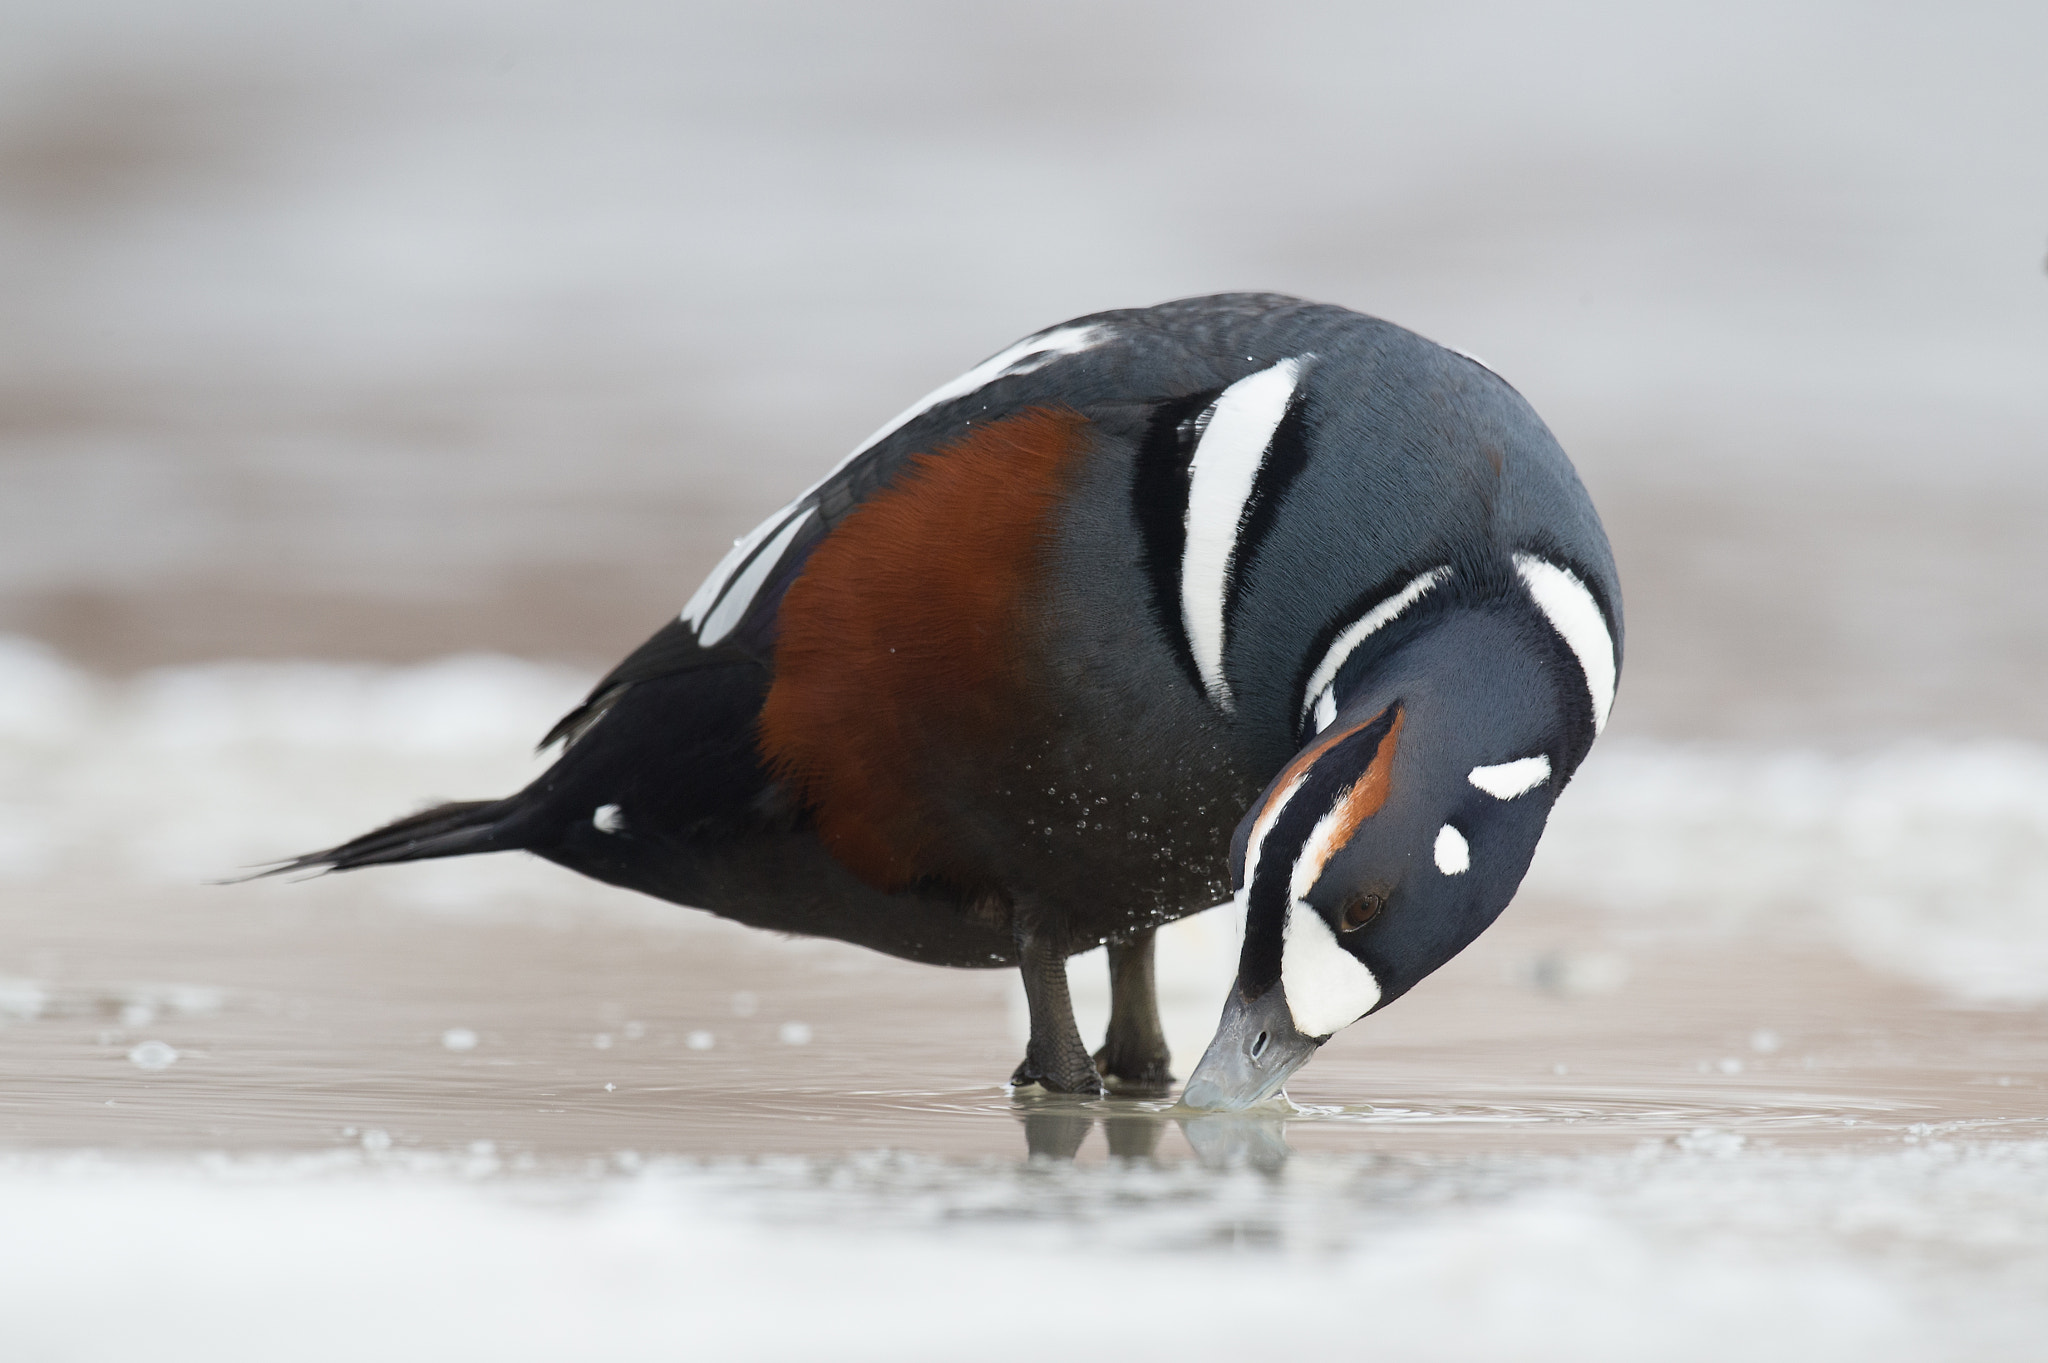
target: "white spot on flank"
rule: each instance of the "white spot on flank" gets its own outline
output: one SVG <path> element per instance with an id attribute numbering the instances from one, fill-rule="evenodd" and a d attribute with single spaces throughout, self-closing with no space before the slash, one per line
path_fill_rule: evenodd
<path id="1" fill-rule="evenodd" d="M 1468 842 L 1459 830 L 1450 824 L 1445 824 L 1440 829 L 1435 840 L 1433 852 L 1435 863 L 1440 872 L 1447 876 L 1457 875 L 1467 871 L 1470 863 L 1470 851 Z"/>
<path id="2" fill-rule="evenodd" d="M 1365 639 L 1394 620 L 1430 590 L 1449 579 L 1452 571 L 1447 567 L 1439 567 L 1419 575 L 1394 594 L 1376 604 L 1355 622 L 1343 630 L 1332 643 L 1304 689 L 1302 711 L 1304 715 L 1314 710 L 1318 732 L 1325 728 L 1336 716 L 1336 705 L 1332 689 L 1335 679 L 1353 653 Z"/>
<path id="3" fill-rule="evenodd" d="M 441 1037 L 441 1043 L 445 1049 L 455 1052 L 466 1052 L 476 1049 L 479 1043 L 479 1036 L 473 1029 L 457 1027 L 445 1030 Z"/>
<path id="4" fill-rule="evenodd" d="M 1291 1015 L 1298 1030 L 1307 1037 L 1329 1036 L 1363 1016 L 1378 1002 L 1381 990 L 1370 970 L 1339 943 L 1329 926 L 1311 906 L 1298 900 L 1290 905 L 1283 936 L 1282 980 Z"/>
<path id="5" fill-rule="evenodd" d="M 853 462 L 896 431 L 938 405 L 969 394 L 1000 377 L 1028 373 L 1058 357 L 1086 350 L 1107 340 L 1113 334 L 1107 326 L 1091 325 L 1059 328 L 1024 339 L 930 393 L 877 430 L 810 487 L 739 540 L 690 598 L 679 618 L 696 627 L 724 594 L 729 599 L 737 597 L 733 619 L 743 615 L 780 551 L 765 552 L 753 561 L 769 560 L 753 583 L 739 582 L 726 589 L 759 545 L 787 522 L 799 505 Z"/>
<path id="6" fill-rule="evenodd" d="M 768 577 L 780 562 L 791 541 L 817 512 L 814 506 L 791 518 L 769 544 L 754 557 L 699 628 L 699 644 L 708 647 L 714 645 L 738 625 Z"/>
<path id="7" fill-rule="evenodd" d="M 606 804 L 595 808 L 592 817 L 592 825 L 598 831 L 609 834 L 619 834 L 623 829 L 625 823 L 620 805 L 615 804 Z"/>
<path id="8" fill-rule="evenodd" d="M 1468 780 L 1475 787 L 1501 800 L 1510 800 L 1518 797 L 1548 780 L 1552 771 L 1547 756 L 1536 755 L 1501 764 L 1476 766 L 1468 774 Z"/>
<path id="9" fill-rule="evenodd" d="M 1290 358 L 1230 385 L 1217 400 L 1191 460 L 1181 590 L 1184 629 L 1205 688 L 1214 701 L 1228 710 L 1233 702 L 1223 670 L 1225 611 L 1237 546 L 1247 506 L 1274 435 L 1297 388 L 1306 357 Z"/>
<path id="10" fill-rule="evenodd" d="M 1570 571 L 1531 555 L 1517 554 L 1514 563 L 1536 604 L 1579 660 L 1592 699 L 1593 719 L 1596 736 L 1604 728 L 1616 690 L 1617 666 L 1612 636 L 1597 603 L 1585 585 Z"/>

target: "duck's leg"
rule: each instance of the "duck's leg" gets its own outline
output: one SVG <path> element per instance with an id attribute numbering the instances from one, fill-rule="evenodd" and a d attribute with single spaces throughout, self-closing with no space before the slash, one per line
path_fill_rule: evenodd
<path id="1" fill-rule="evenodd" d="M 1123 942 L 1112 942 L 1108 948 L 1111 983 L 1111 1014 L 1103 1047 L 1094 1056 L 1095 1065 L 1111 1089 L 1128 1092 L 1164 1092 L 1175 1081 L 1157 1007 L 1154 958 L 1155 930 L 1147 928 Z"/>
<path id="2" fill-rule="evenodd" d="M 1066 936 L 1025 905 L 1018 905 L 1013 920 L 1021 973 L 1029 1010 L 1030 1034 L 1026 1056 L 1011 1077 L 1011 1085 L 1037 1084 L 1050 1091 L 1093 1095 L 1103 1093 L 1103 1082 L 1089 1056 L 1074 1021 L 1066 974 Z"/>

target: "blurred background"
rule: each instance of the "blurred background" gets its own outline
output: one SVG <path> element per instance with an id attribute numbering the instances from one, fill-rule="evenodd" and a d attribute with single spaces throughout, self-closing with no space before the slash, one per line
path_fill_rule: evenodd
<path id="1" fill-rule="evenodd" d="M 1156 1348 L 1160 1320 L 1208 1322 L 1177 1346 L 1190 1359 L 1355 1331 L 1362 1299 L 1387 1358 L 2035 1358 L 2048 1317 L 2048 97 L 2048 8 L 2037 4 L 749 3 L 10 0 L 0 28 L 0 1194 L 36 1232 L 0 1239 L 0 1342 L 13 1357 L 157 1357 L 566 1356 L 684 1338 L 726 1355 L 883 1358 L 1042 1357 L 1015 1321 L 1020 1274 L 1098 1341 Z M 1022 335 L 1077 314 L 1239 288 L 1289 292 L 1373 313 L 1480 356 L 1525 393 L 1575 459 L 1613 538 L 1627 599 L 1627 661 L 1610 730 L 1564 798 L 1515 907 L 1426 987 L 1332 1042 L 1290 1089 L 1305 1110 L 1239 1130 L 1127 1103 L 1040 1108 L 1004 1095 L 1023 1017 L 1008 973 L 944 972 L 740 929 L 513 857 L 426 864 L 305 884 L 205 884 L 442 798 L 501 794 L 533 775 L 530 744 L 611 663 L 678 610 L 727 544 L 911 401 Z M 1210 1030 L 1236 951 L 1227 911 L 1162 936 L 1162 995 L 1182 1075 Z M 1101 964 L 1072 964 L 1083 1029 L 1102 1025 Z M 812 1312 L 765 1308 L 771 1283 L 799 1283 Z"/>
<path id="2" fill-rule="evenodd" d="M 1630 649 L 1615 733 L 1809 740 L 2048 733 L 2048 611 L 2037 590 L 2048 571 L 2048 98 L 2038 74 L 2048 17 L 2031 5 L 1032 5 L 141 3 L 11 5 L 0 84 L 0 625 L 109 672 L 224 656 L 412 660 L 475 647 L 595 666 L 621 654 L 679 605 L 727 543 L 913 398 L 1022 334 L 1075 314 L 1233 288 L 1287 291 L 1377 314 L 1482 356 L 1525 392 L 1574 455 L 1607 518 L 1627 587 Z"/>

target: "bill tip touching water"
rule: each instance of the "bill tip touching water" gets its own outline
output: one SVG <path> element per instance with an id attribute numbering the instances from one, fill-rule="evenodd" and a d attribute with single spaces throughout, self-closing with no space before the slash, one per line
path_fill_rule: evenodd
<path id="1" fill-rule="evenodd" d="M 563 747 L 553 767 L 515 796 L 435 807 L 283 867 L 340 869 L 485 851 L 526 850 L 601 880 L 764 928 L 840 939 L 933 965 L 1020 969 L 1032 1025 L 1013 1084 L 1069 1093 L 1166 1092 L 1174 1081 L 1153 990 L 1152 935 L 1161 924 L 1233 898 L 1245 911 L 1244 949 L 1215 1036 L 1182 1095 L 1187 1107 L 1228 1110 L 1268 1102 L 1331 1035 L 1401 995 L 1475 939 L 1514 896 L 1557 796 L 1607 721 L 1622 656 L 1619 586 L 1599 519 L 1562 450 L 1520 395 L 1484 366 L 1382 320 L 1276 295 L 1221 295 L 1081 318 L 1023 339 L 906 410 L 734 547 L 678 616 L 625 659 L 547 737 Z M 1092 1054 L 1075 1027 L 1065 973 L 1068 956 L 1107 943 L 1112 985 L 1108 1035 Z"/>

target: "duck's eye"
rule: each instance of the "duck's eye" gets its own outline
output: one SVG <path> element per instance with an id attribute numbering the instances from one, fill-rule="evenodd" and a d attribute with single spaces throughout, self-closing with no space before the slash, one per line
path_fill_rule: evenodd
<path id="1" fill-rule="evenodd" d="M 1384 907 L 1385 902 L 1382 896 L 1368 894 L 1350 903 L 1343 912 L 1342 927 L 1345 932 L 1356 931 L 1374 920 Z"/>

